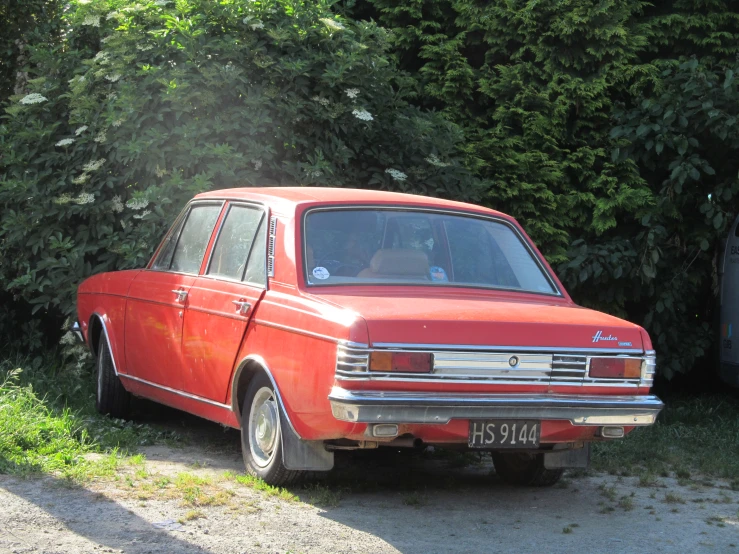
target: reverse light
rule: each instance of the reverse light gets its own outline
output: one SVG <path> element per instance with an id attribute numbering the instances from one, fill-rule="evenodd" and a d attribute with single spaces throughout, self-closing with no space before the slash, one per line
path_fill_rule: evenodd
<path id="1" fill-rule="evenodd" d="M 590 362 L 589 377 L 594 378 L 625 379 L 637 379 L 641 377 L 642 359 L 638 358 L 615 358 L 592 358 Z"/>
<path id="2" fill-rule="evenodd" d="M 433 365 L 432 353 L 406 352 L 373 351 L 370 356 L 370 364 L 369 368 L 371 371 L 386 372 L 417 373 L 430 373 Z"/>

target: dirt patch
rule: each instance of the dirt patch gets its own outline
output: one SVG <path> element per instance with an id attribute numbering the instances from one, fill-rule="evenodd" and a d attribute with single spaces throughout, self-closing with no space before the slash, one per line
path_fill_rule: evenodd
<path id="1" fill-rule="evenodd" d="M 0 476 L 0 552 L 420 552 L 521 551 L 570 552 L 576 549 L 591 552 L 733 552 L 739 552 L 739 493 L 720 480 L 658 478 L 651 480 L 603 475 L 568 478 L 553 489 L 519 489 L 500 483 L 487 460 L 478 464 L 474 457 L 411 456 L 394 452 L 367 452 L 339 458 L 338 467 L 328 478 L 281 491 L 244 477 L 237 442 L 225 439 L 218 446 L 154 447 L 143 450 L 145 457 L 123 464 L 115 478 L 75 487 L 55 478 L 19 479 Z"/>

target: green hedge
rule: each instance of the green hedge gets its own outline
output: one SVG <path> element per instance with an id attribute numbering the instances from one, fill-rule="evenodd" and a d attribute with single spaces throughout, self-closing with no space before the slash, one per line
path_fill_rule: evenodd
<path id="1" fill-rule="evenodd" d="M 440 110 L 448 119 L 462 126 L 467 136 L 467 165 L 490 186 L 484 201 L 519 218 L 559 272 L 577 302 L 631 319 L 648 327 L 658 352 L 660 372 L 669 377 L 697 366 L 710 372 L 710 354 L 717 338 L 713 322 L 717 292 L 716 253 L 737 210 L 738 184 L 736 158 L 739 98 L 735 76 L 739 49 L 739 13 L 735 3 L 721 1 L 541 0 L 536 2 L 459 0 L 362 0 L 343 2 L 344 13 L 360 19 L 373 19 L 392 31 L 396 60 L 414 77 L 422 91 L 417 100 L 421 106 Z"/>
<path id="2" fill-rule="evenodd" d="M 706 363 L 716 338 L 713 326 L 717 287 L 716 256 L 720 242 L 737 211 L 737 148 L 739 15 L 731 3 L 714 0 L 661 2 L 566 0 L 517 1 L 439 0 L 357 0 L 309 2 L 226 0 L 185 0 L 130 3 L 117 0 L 76 1 L 48 27 L 35 27 L 23 65 L 30 75 L 22 95 L 9 96 L 0 128 L 0 309 L 15 311 L 5 322 L 25 322 L 23 336 L 32 337 L 38 321 L 56 325 L 73 310 L 75 285 L 90 273 L 143 264 L 171 218 L 193 193 L 213 188 L 264 183 L 366 187 L 415 192 L 481 202 L 518 217 L 553 264 L 578 302 L 625 317 L 648 327 L 658 349 L 660 370 L 668 377 Z M 11 90 L 6 71 L 2 91 Z"/>
<path id="3" fill-rule="evenodd" d="M 270 184 L 368 187 L 478 200 L 485 187 L 464 165 L 463 137 L 459 128 L 439 115 L 408 103 L 416 85 L 390 61 L 386 31 L 372 23 L 347 21 L 331 12 L 327 2 L 162 1 L 133 4 L 119 0 L 95 0 L 76 3 L 63 19 L 63 39 L 50 43 L 37 42 L 30 50 L 28 90 L 10 97 L 0 132 L 0 281 L 3 289 L 20 301 L 14 317 L 36 322 L 73 315 L 77 284 L 92 273 L 144 265 L 172 218 L 194 194 L 216 188 Z"/>

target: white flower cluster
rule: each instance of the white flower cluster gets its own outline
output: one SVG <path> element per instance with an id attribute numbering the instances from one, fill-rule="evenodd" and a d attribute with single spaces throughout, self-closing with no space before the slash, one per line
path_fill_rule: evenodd
<path id="1" fill-rule="evenodd" d="M 161 178 L 168 174 L 168 172 L 166 169 L 160 168 L 157 164 L 155 171 L 155 175 L 160 178 Z"/>
<path id="2" fill-rule="evenodd" d="M 123 205 L 121 197 L 117 195 L 112 198 L 111 203 L 111 208 L 114 213 L 121 213 L 124 209 L 124 205 Z"/>
<path id="3" fill-rule="evenodd" d="M 142 219 L 147 215 L 151 213 L 151 211 L 149 210 L 145 210 L 140 214 L 134 215 L 133 218 L 136 219 Z"/>
<path id="4" fill-rule="evenodd" d="M 137 210 L 142 209 L 149 205 L 149 201 L 145 198 L 131 198 L 126 203 L 126 207 L 127 207 L 133 210 Z"/>
<path id="5" fill-rule="evenodd" d="M 263 29 L 264 27 L 264 23 L 261 21 L 257 21 L 249 25 L 252 30 Z"/>
<path id="6" fill-rule="evenodd" d="M 322 176 L 323 175 L 322 171 L 318 170 L 308 170 L 307 172 L 306 170 L 306 175 L 310 178 L 317 178 Z"/>
<path id="7" fill-rule="evenodd" d="M 80 193 L 77 198 L 73 201 L 79 205 L 89 204 L 94 202 L 95 198 L 93 194 L 89 193 Z"/>
<path id="8" fill-rule="evenodd" d="M 113 18 L 118 16 L 119 15 L 117 11 L 111 11 L 113 12 L 109 12 L 106 16 L 106 20 L 108 20 L 113 19 Z"/>
<path id="9" fill-rule="evenodd" d="M 261 168 L 263 164 L 262 160 L 260 159 L 257 160 L 253 162 L 255 170 L 259 171 Z"/>
<path id="10" fill-rule="evenodd" d="M 364 121 L 371 121 L 374 119 L 373 117 L 367 110 L 363 109 L 353 109 L 352 114 L 357 118 Z"/>
<path id="11" fill-rule="evenodd" d="M 435 154 L 431 154 L 426 158 L 425 159 L 428 163 L 437 167 L 447 167 L 451 165 L 451 164 L 446 162 L 442 162 Z"/>
<path id="12" fill-rule="evenodd" d="M 19 101 L 22 104 L 27 105 L 39 103 L 47 101 L 48 99 L 42 95 L 37 93 L 32 93 L 27 95 Z"/>
<path id="13" fill-rule="evenodd" d="M 86 173 L 82 173 L 77 177 L 73 179 L 72 178 L 72 183 L 77 184 L 83 184 L 89 179 L 89 175 Z"/>
<path id="14" fill-rule="evenodd" d="M 321 18 L 320 21 L 328 28 L 332 31 L 341 31 L 345 30 L 344 25 L 332 19 L 328 18 Z"/>
<path id="15" fill-rule="evenodd" d="M 320 104 L 325 107 L 329 105 L 330 101 L 326 98 L 318 96 L 314 96 L 313 98 L 312 96 L 312 100 Z"/>
<path id="16" fill-rule="evenodd" d="M 107 140 L 107 136 L 105 131 L 101 131 L 94 139 L 95 142 L 99 143 L 103 143 Z"/>
<path id="17" fill-rule="evenodd" d="M 356 99 L 360 92 L 360 90 L 356 88 L 345 89 L 345 93 L 349 99 Z"/>
<path id="18" fill-rule="evenodd" d="M 117 82 L 121 77 L 121 75 L 117 73 L 116 74 L 110 75 L 105 76 L 106 80 L 107 80 L 111 82 Z"/>
<path id="19" fill-rule="evenodd" d="M 124 120 L 125 119 L 121 118 L 114 121 L 113 121 L 112 125 L 115 127 L 120 127 L 124 121 Z"/>
<path id="20" fill-rule="evenodd" d="M 95 55 L 94 59 L 95 61 L 106 62 L 108 59 L 109 55 L 108 53 L 103 51 L 100 51 Z"/>
<path id="21" fill-rule="evenodd" d="M 106 43 L 113 38 L 114 38 L 114 35 L 109 35 L 100 39 L 100 42 L 104 44 Z"/>
<path id="22" fill-rule="evenodd" d="M 156 0 L 155 3 L 155 5 L 160 6 L 164 6 L 171 2 L 173 0 Z"/>
<path id="23" fill-rule="evenodd" d="M 71 138 L 64 138 L 66 139 L 62 139 L 56 143 L 56 146 L 68 146 L 75 142 L 75 139 Z"/>
<path id="24" fill-rule="evenodd" d="M 75 135 L 78 136 L 88 129 L 88 126 L 84 125 L 75 130 Z"/>
<path id="25" fill-rule="evenodd" d="M 67 331 L 61 338 L 59 342 L 60 342 L 61 345 L 66 345 L 70 346 L 75 344 L 76 343 L 76 339 L 74 335 L 71 331 Z"/>
<path id="26" fill-rule="evenodd" d="M 396 181 L 404 181 L 407 179 L 407 175 L 404 173 L 398 170 L 391 168 L 385 169 L 385 173 L 387 173 Z"/>
<path id="27" fill-rule="evenodd" d="M 63 194 L 55 199 L 54 198 L 54 203 L 59 205 L 63 205 L 67 204 L 73 200 L 69 194 Z"/>
<path id="28" fill-rule="evenodd" d="M 97 27 L 101 26 L 100 25 L 100 16 L 90 15 L 86 16 L 84 20 L 82 21 L 82 25 Z"/>
<path id="29" fill-rule="evenodd" d="M 83 170 L 86 172 L 96 171 L 101 168 L 104 164 L 106 160 L 102 158 L 95 161 L 91 161 L 83 166 Z"/>

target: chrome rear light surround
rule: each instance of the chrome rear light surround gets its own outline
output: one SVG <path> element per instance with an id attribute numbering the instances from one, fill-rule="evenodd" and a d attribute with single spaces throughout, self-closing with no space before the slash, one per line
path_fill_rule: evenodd
<path id="1" fill-rule="evenodd" d="M 472 350 L 462 350 L 463 346 L 446 347 L 442 345 L 401 345 L 397 348 L 371 348 L 364 344 L 343 341 L 337 345 L 336 378 L 340 380 L 355 380 L 462 383 L 470 384 L 621 387 L 628 388 L 648 387 L 652 385 L 656 368 L 656 356 L 653 350 L 637 355 L 630 353 L 584 349 L 564 349 L 521 347 L 476 347 Z M 433 355 L 433 369 L 429 374 L 369 371 L 370 356 L 373 350 L 400 352 L 427 352 Z M 609 379 L 588 377 L 591 359 L 604 357 L 641 359 L 641 377 L 634 379 Z"/>

